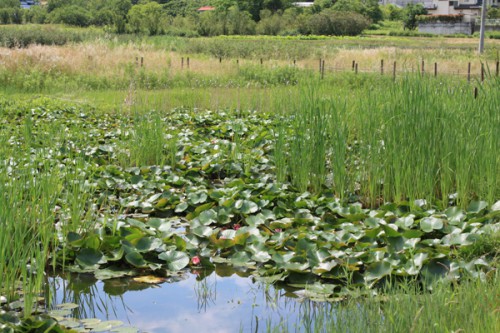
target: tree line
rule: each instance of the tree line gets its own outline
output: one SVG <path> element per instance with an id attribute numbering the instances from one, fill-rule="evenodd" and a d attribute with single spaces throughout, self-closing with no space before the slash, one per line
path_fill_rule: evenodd
<path id="1" fill-rule="evenodd" d="M 295 6 L 293 0 L 105 0 L 49 0 L 42 5 L 33 6 L 28 9 L 22 9 L 18 0 L 0 0 L 0 24 L 47 23 L 65 24 L 79 27 L 99 26 L 115 33 L 132 33 L 153 35 L 200 36 L 231 35 L 251 35 L 255 34 L 270 35 L 357 35 L 370 26 L 382 20 L 402 20 L 406 28 L 412 29 L 416 28 L 415 15 L 425 14 L 425 9 L 420 5 L 410 5 L 402 9 L 393 5 L 381 6 L 377 0 L 315 0 L 312 6 L 304 8 Z M 211 6 L 216 9 L 202 12 L 197 9 L 203 6 Z"/>

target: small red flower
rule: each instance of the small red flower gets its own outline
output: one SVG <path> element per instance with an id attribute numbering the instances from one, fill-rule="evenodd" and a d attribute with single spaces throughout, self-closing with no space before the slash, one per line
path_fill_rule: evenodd
<path id="1" fill-rule="evenodd" d="M 241 228 L 241 225 L 239 224 L 235 224 L 233 227 L 234 230 L 237 230 Z"/>
<path id="2" fill-rule="evenodd" d="M 282 229 L 280 228 L 276 228 L 274 231 L 278 233 L 278 232 L 282 232 Z"/>
<path id="3" fill-rule="evenodd" d="M 196 266 L 200 264 L 201 261 L 199 256 L 195 256 L 191 259 L 191 263 Z"/>

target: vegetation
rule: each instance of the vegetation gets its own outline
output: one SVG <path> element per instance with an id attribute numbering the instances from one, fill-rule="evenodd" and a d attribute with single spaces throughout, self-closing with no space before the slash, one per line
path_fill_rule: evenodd
<path id="1" fill-rule="evenodd" d="M 39 310 L 38 298 L 45 284 L 44 273 L 51 270 L 90 274 L 100 280 L 149 275 L 167 277 L 192 269 L 215 270 L 218 265 L 229 265 L 252 273 L 254 280 L 285 285 L 312 301 L 330 302 L 323 315 L 315 316 L 317 327 L 337 328 L 346 324 L 357 332 L 359 325 L 374 325 L 374 331 L 398 330 L 429 331 L 435 324 L 450 330 L 475 329 L 481 321 L 486 331 L 498 331 L 497 308 L 500 220 L 500 148 L 499 81 L 495 70 L 495 46 L 473 65 L 474 74 L 486 67 L 485 80 L 458 78 L 453 73 L 474 60 L 471 40 L 413 39 L 385 37 L 376 40 L 356 37 L 253 37 L 185 38 L 110 35 L 104 31 L 45 25 L 39 36 L 57 32 L 67 39 L 64 46 L 32 45 L 28 36 L 16 43 L 8 41 L 40 26 L 1 26 L 5 48 L 1 48 L 0 149 L 0 242 L 0 301 L 9 314 L 1 314 L 2 328 L 22 324 L 10 315 L 16 311 L 28 318 Z M 318 75 L 318 57 L 345 68 L 359 58 L 368 70 Z M 324 9 L 309 15 L 325 18 L 325 26 L 340 19 L 334 7 L 323 1 Z M 443 74 L 434 78 L 419 66 L 422 60 L 441 63 Z M 401 64 L 396 77 L 380 71 L 380 59 Z M 32 318 L 22 325 L 46 330 L 55 323 L 45 318 Z M 144 26 L 142 19 L 137 31 L 152 36 L 161 28 L 154 19 Z M 287 18 L 287 12 L 261 15 L 255 29 L 265 22 L 273 29 L 273 17 Z M 163 4 L 141 3 L 129 8 L 140 16 Z M 237 29 L 219 16 L 215 29 Z M 347 14 L 366 22 L 365 18 L 349 10 Z M 228 6 L 227 17 L 239 12 Z M 463 296 L 463 305 L 450 301 Z M 306 311 L 303 322 L 311 327 Z M 472 299 L 478 293 L 484 302 Z M 465 313 L 474 313 L 466 323 Z"/>
<path id="2" fill-rule="evenodd" d="M 207 1 L 205 5 L 211 5 L 216 9 L 197 13 L 200 3 L 193 0 L 175 1 L 145 0 L 141 1 L 121 0 L 106 1 L 102 0 L 85 1 L 81 0 L 49 0 L 46 6 L 33 6 L 28 9 L 19 9 L 19 2 L 5 2 L 0 10 L 0 24 L 43 23 L 62 23 L 74 26 L 86 27 L 91 25 L 104 27 L 108 30 L 118 33 L 142 33 L 152 35 L 164 34 L 189 36 L 240 35 L 264 34 L 277 35 L 289 35 L 318 33 L 330 35 L 352 34 L 360 34 L 370 22 L 377 23 L 383 19 L 383 12 L 376 0 L 336 1 L 320 1 L 311 8 L 297 8 L 292 5 L 292 1 L 284 0 L 262 1 L 217 0 Z M 316 23 L 319 19 L 324 26 L 319 28 Z"/>

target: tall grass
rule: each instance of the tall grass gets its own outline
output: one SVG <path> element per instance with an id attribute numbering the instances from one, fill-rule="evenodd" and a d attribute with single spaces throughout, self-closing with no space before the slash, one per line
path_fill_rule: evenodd
<path id="1" fill-rule="evenodd" d="M 8 174 L 3 171 L 0 175 L 0 189 L 2 193 L 0 200 L 0 223 L 2 232 L 0 234 L 0 270 L 2 274 L 2 281 L 0 285 L 0 294 L 6 295 L 8 299 L 13 299 L 18 291 L 17 286 L 21 283 L 25 305 L 25 315 L 30 315 L 36 296 L 42 290 L 44 271 L 46 263 L 51 251 L 55 233 L 54 227 L 55 221 L 54 208 L 62 187 L 60 175 L 55 171 L 40 174 L 35 168 L 16 166 L 21 169 L 12 174 Z"/>
<path id="2" fill-rule="evenodd" d="M 312 84 L 296 98 L 290 98 L 290 103 L 279 106 L 290 113 L 291 125 L 283 120 L 277 133 L 287 133 L 288 144 L 283 144 L 278 136 L 277 144 L 288 158 L 287 163 L 278 162 L 278 175 L 286 174 L 299 189 L 317 191 L 331 179 L 334 191 L 340 196 L 350 193 L 355 194 L 367 204 L 373 206 L 384 201 L 401 201 L 423 199 L 446 207 L 454 197 L 464 207 L 472 200 L 480 199 L 495 202 L 500 196 L 500 184 L 497 176 L 500 172 L 500 137 L 494 133 L 500 133 L 500 96 L 498 90 L 499 81 L 493 80 L 480 87 L 479 98 L 475 99 L 472 86 L 417 76 L 407 76 L 396 83 L 375 89 L 360 88 L 355 95 L 347 91 L 345 97 L 325 97 L 324 85 Z"/>
<path id="3" fill-rule="evenodd" d="M 499 300 L 500 290 L 497 276 L 488 282 L 474 281 L 465 281 L 461 284 L 452 286 L 446 283 L 435 285 L 432 292 L 422 292 L 419 287 L 411 284 L 401 285 L 397 289 L 389 290 L 382 296 L 368 296 L 364 298 L 355 298 L 333 303 L 326 303 L 306 301 L 297 304 L 297 308 L 294 312 L 298 314 L 295 320 L 283 317 L 277 323 L 271 319 L 267 321 L 266 332 L 312 332 L 316 333 L 337 332 L 367 332 L 371 333 L 386 332 L 494 332 L 500 331 Z"/>
<path id="4" fill-rule="evenodd" d="M 56 253 L 69 231 L 81 231 L 92 227 L 89 205 L 91 192 L 85 184 L 86 175 L 82 173 L 84 160 L 75 155 L 60 161 L 54 157 L 67 139 L 65 135 L 64 125 L 52 122 L 50 107 L 39 110 L 32 109 L 23 103 L 12 104 L 1 103 L 0 112 L 5 122 L 12 122 L 11 126 L 1 127 L 0 132 L 0 201 L 0 271 L 2 275 L 0 282 L 0 295 L 5 296 L 10 301 L 20 298 L 24 301 L 24 315 L 29 317 L 37 303 L 36 300 L 43 288 L 45 271 L 51 260 L 56 260 Z"/>

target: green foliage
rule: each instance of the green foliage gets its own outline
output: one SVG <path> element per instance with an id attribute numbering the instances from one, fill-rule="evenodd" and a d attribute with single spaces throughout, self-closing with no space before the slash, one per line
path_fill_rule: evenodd
<path id="1" fill-rule="evenodd" d="M 19 47 L 26 47 L 33 44 L 44 45 L 63 45 L 72 42 L 80 42 L 91 39 L 95 39 L 104 35 L 102 32 L 91 30 L 80 30 L 72 28 L 67 28 L 49 25 L 23 25 L 21 26 L 4 26 L 0 27 L 0 46 L 12 48 Z"/>
<path id="2" fill-rule="evenodd" d="M 28 9 L 24 11 L 25 23 L 29 23 L 40 24 L 46 23 L 48 20 L 48 15 L 47 11 L 45 7 L 37 6 L 33 6 Z"/>
<path id="3" fill-rule="evenodd" d="M 402 20 L 403 16 L 403 9 L 399 7 L 392 4 L 387 4 L 389 5 L 381 6 L 382 13 L 385 20 L 395 21 L 399 21 Z"/>
<path id="4" fill-rule="evenodd" d="M 383 14 L 381 10 L 377 0 L 337 0 L 331 8 L 335 11 L 351 12 L 355 12 L 363 15 L 369 18 L 372 22 L 376 23 L 383 19 Z"/>
<path id="5" fill-rule="evenodd" d="M 18 7 L 0 7 L 0 24 L 19 24 L 23 23 L 23 16 L 24 10 Z"/>
<path id="6" fill-rule="evenodd" d="M 420 4 L 409 4 L 404 8 L 403 13 L 403 20 L 404 28 L 410 30 L 415 30 L 418 26 L 416 17 L 419 15 L 425 15 L 427 14 L 427 10 Z"/>
<path id="7" fill-rule="evenodd" d="M 361 34 L 363 30 L 369 27 L 370 23 L 363 15 L 353 12 L 340 12 L 329 10 L 327 10 L 320 13 L 310 16 L 308 23 L 309 32 L 313 34 L 320 35 L 352 36 Z"/>
<path id="8" fill-rule="evenodd" d="M 128 13 L 129 28 L 131 32 L 138 33 L 143 32 L 152 35 L 163 34 L 166 21 L 166 16 L 161 5 L 155 2 L 150 2 L 143 4 L 139 4 L 132 7 Z"/>
<path id="9" fill-rule="evenodd" d="M 82 7 L 75 5 L 71 5 L 69 6 L 61 7 L 57 8 L 50 12 L 49 17 L 49 21 L 52 23 L 59 23 L 76 26 L 85 27 L 89 26 L 92 21 L 92 16 L 90 12 L 86 9 Z"/>
<path id="10" fill-rule="evenodd" d="M 487 11 L 487 18 L 490 19 L 500 19 L 500 8 L 496 7 L 489 7 Z"/>
<path id="11" fill-rule="evenodd" d="M 18 0 L 0 0 L 0 8 L 20 8 L 20 1 Z"/>
<path id="12" fill-rule="evenodd" d="M 433 22 L 452 23 L 458 23 L 463 21 L 464 14 L 456 14 L 454 15 L 417 15 L 416 17 L 416 21 L 420 23 L 420 22 L 425 23 Z"/>

